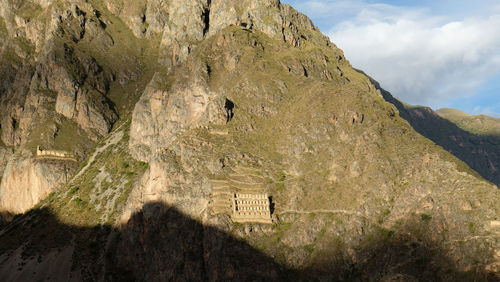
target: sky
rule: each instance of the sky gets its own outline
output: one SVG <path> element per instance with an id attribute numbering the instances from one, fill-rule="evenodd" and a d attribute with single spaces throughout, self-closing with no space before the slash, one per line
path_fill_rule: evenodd
<path id="1" fill-rule="evenodd" d="M 456 108 L 473 115 L 484 114 L 500 118 L 500 0 L 357 0 L 281 0 L 308 16 L 344 53 L 353 66 L 364 71 L 380 83 L 383 88 L 389 91 L 395 96 L 410 104 L 429 106 L 434 109 L 445 108 Z"/>

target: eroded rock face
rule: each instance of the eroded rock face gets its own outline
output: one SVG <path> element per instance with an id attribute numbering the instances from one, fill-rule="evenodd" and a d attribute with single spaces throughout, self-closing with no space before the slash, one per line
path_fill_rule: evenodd
<path id="1" fill-rule="evenodd" d="M 6 87 L 2 97 L 5 110 L 1 120 L 4 129 L 2 133 L 2 141 L 9 146 L 21 144 L 26 134 L 31 128 L 31 121 L 33 117 L 33 111 L 27 110 L 33 108 L 30 103 L 30 96 L 47 96 L 40 93 L 54 92 L 57 94 L 55 111 L 69 119 L 73 120 L 96 139 L 100 136 L 107 134 L 116 120 L 117 116 L 106 97 L 110 82 L 114 77 L 110 74 L 105 72 L 95 59 L 82 53 L 75 52 L 73 47 L 67 44 L 55 43 L 66 36 L 73 41 L 78 42 L 84 39 L 98 44 L 104 51 L 113 45 L 113 40 L 106 32 L 97 17 L 84 11 L 75 4 L 64 6 L 49 6 L 48 1 L 40 6 L 28 7 L 12 5 L 2 6 L 2 15 L 7 25 L 8 36 L 13 40 L 25 41 L 17 55 L 22 58 L 36 61 L 38 63 L 26 63 L 15 68 L 12 86 Z M 37 9 L 38 13 L 50 15 L 50 17 L 25 20 L 14 14 L 21 9 Z M 49 110 L 53 105 L 37 104 L 45 108 L 40 110 L 33 110 L 44 115 L 44 109 Z M 9 44 L 4 48 L 13 48 Z"/>
<path id="2" fill-rule="evenodd" d="M 100 52 L 107 52 L 115 43 L 106 30 L 106 25 L 101 21 L 99 13 L 85 1 L 52 5 L 52 1 L 4 1 L 0 8 L 2 30 L 0 34 L 0 60 L 2 64 L 1 73 L 6 75 L 0 84 L 0 109 L 1 139 L 4 145 L 17 154 L 24 155 L 21 159 L 10 159 L 0 186 L 0 210 L 10 213 L 21 213 L 30 208 L 67 180 L 69 171 L 63 166 L 37 162 L 24 153 L 33 150 L 38 144 L 47 149 L 69 150 L 83 157 L 90 143 L 109 133 L 118 116 L 107 95 L 111 84 L 116 77 L 111 69 L 105 70 L 97 60 L 87 52 L 82 52 L 80 45 L 93 46 Z"/>
<path id="3" fill-rule="evenodd" d="M 151 201 L 164 201 L 177 207 L 187 205 L 181 211 L 199 218 L 206 207 L 207 188 L 206 179 L 202 181 L 194 179 L 184 180 L 175 178 L 176 173 L 169 174 L 162 170 L 168 163 L 162 155 L 168 154 L 174 145 L 173 154 L 184 154 L 184 150 L 174 143 L 187 131 L 215 125 L 223 125 L 230 121 L 233 116 L 234 103 L 225 97 L 226 89 L 218 91 L 212 90 L 207 83 L 211 78 L 211 67 L 197 57 L 189 56 L 201 41 L 215 36 L 212 51 L 225 48 L 234 43 L 235 38 L 226 35 L 222 30 L 231 26 L 254 32 L 259 32 L 273 39 L 298 48 L 304 40 L 312 39 L 310 32 L 318 30 L 310 20 L 287 5 L 283 5 L 278 1 L 272 0 L 233 2 L 235 1 L 219 0 L 215 1 L 171 1 L 163 7 L 168 10 L 168 20 L 164 22 L 159 61 L 169 69 L 180 64 L 175 70 L 175 82 L 166 89 L 165 85 L 172 84 L 170 75 L 157 73 L 144 92 L 134 110 L 130 135 L 130 152 L 137 159 L 150 162 L 151 166 L 141 184 L 147 193 L 132 194 L 126 214 L 121 220 L 125 221 L 135 211 L 140 208 L 140 203 Z M 301 62 L 287 67 L 289 72 L 296 72 L 302 76 L 316 74 L 329 80 L 333 79 L 332 72 L 324 69 L 319 70 L 310 62 Z M 176 192 L 169 192 L 169 183 L 186 181 L 191 185 L 199 185 L 204 188 L 195 192 L 186 191 L 183 200 L 178 198 L 180 194 Z M 231 51 L 227 51 L 222 62 L 229 71 L 236 70 L 240 56 Z M 276 114 L 276 110 L 267 105 L 258 107 L 258 115 Z M 107 7 L 120 14 L 129 11 L 126 4 L 121 8 L 110 3 Z M 212 160 L 208 163 L 199 165 L 210 167 L 210 171 L 220 170 L 220 162 Z M 317 35 L 317 39 L 325 46 L 333 46 L 326 37 Z M 143 10 L 151 12 L 150 8 L 154 0 L 142 4 Z M 264 47 L 254 40 L 247 43 L 258 50 Z M 342 59 L 341 51 L 335 48 L 335 52 L 340 52 L 336 60 Z M 232 105 L 230 110 L 226 108 L 228 101 Z M 147 21 L 149 17 L 146 12 L 143 18 Z M 187 204 L 190 200 L 199 205 Z M 321 57 L 325 66 L 327 65 L 325 58 Z M 141 34 L 150 34 L 144 29 Z M 287 87 L 281 83 L 280 89 Z M 270 100 L 275 103 L 276 96 Z M 183 160 L 188 157 L 180 156 Z"/>
<path id="4" fill-rule="evenodd" d="M 283 5 L 277 0 L 240 1 L 222 0 L 209 1 L 205 0 L 192 0 L 188 1 L 176 0 L 155 0 L 133 1 L 107 1 L 107 8 L 115 14 L 120 16 L 133 31 L 135 36 L 149 38 L 158 34 L 162 36 L 159 61 L 163 65 L 170 68 L 184 61 L 198 43 L 205 38 L 212 36 L 220 30 L 232 25 L 260 31 L 279 40 L 284 40 L 294 46 L 299 46 L 308 35 L 308 31 L 318 30 L 308 18 L 299 13 L 288 5 Z M 323 44 L 331 44 L 326 37 Z"/>
<path id="5" fill-rule="evenodd" d="M 56 112 L 78 123 L 82 129 L 89 131 L 94 130 L 102 136 L 108 133 L 118 117 L 114 111 L 110 106 L 105 95 L 109 87 L 109 81 L 103 72 L 102 68 L 96 63 L 95 59 L 75 56 L 71 48 L 64 46 L 64 54 L 55 54 L 55 62 L 48 62 L 48 68 L 41 67 L 37 72 L 33 80 L 37 79 L 46 85 L 40 85 L 40 90 L 45 86 L 47 90 L 55 91 L 57 95 L 55 107 Z M 56 64 L 61 60 L 66 60 L 72 62 L 69 71 L 67 66 Z M 90 89 L 83 85 L 91 85 Z"/>
<path id="6" fill-rule="evenodd" d="M 34 206 L 41 200 L 47 197 L 49 193 L 56 189 L 70 177 L 75 168 L 75 163 L 37 161 L 26 156 L 18 158 L 11 158 L 5 168 L 0 186 L 0 208 L 2 215 L 13 215 L 23 213 Z"/>
<path id="7" fill-rule="evenodd" d="M 140 100 L 136 105 L 133 115 L 130 138 L 130 151 L 137 158 L 144 161 L 152 161 L 157 153 L 169 147 L 181 134 L 190 129 L 212 124 L 225 124 L 227 120 L 227 114 L 225 110 L 225 97 L 209 89 L 204 77 L 208 76 L 205 70 L 201 69 L 201 65 L 197 65 L 191 76 L 186 84 L 175 85 L 169 90 L 158 89 L 157 85 L 162 84 L 162 79 L 158 73 L 146 89 Z"/>
<path id="8" fill-rule="evenodd" d="M 214 35 L 219 31 L 229 26 L 240 26 L 253 31 L 259 31 L 277 40 L 282 40 L 295 47 L 299 46 L 301 41 L 308 38 L 302 34 L 317 30 L 310 20 L 287 5 L 283 5 L 278 1 L 274 0 L 248 1 L 238 2 L 222 0 L 215 1 L 174 1 L 168 2 L 168 21 L 163 22 L 164 26 L 159 57 L 160 62 L 168 67 L 172 67 L 186 60 L 199 41 Z M 228 116 L 223 107 L 224 98 L 221 94 L 213 93 L 208 90 L 206 82 L 210 69 L 198 62 L 187 62 L 189 75 L 194 77 L 187 87 L 183 84 L 169 91 L 155 87 L 164 84 L 165 75 L 157 73 L 137 104 L 134 111 L 134 115 L 131 131 L 131 151 L 138 159 L 147 160 L 146 154 L 153 154 L 171 143 L 173 139 L 187 129 L 209 123 L 221 124 Z M 238 58 L 231 57 L 227 59 L 227 66 L 234 68 Z M 159 1 L 147 1 L 143 5 L 150 11 L 149 7 Z M 122 13 L 120 9 L 109 3 L 109 8 L 117 13 Z M 307 73 L 305 65 L 291 67 L 299 67 L 299 73 Z M 322 70 L 331 81 L 332 76 L 331 72 Z M 326 37 L 321 39 L 327 46 L 331 44 Z M 149 18 L 145 13 L 144 20 Z M 123 9 L 128 6 L 124 2 Z"/>

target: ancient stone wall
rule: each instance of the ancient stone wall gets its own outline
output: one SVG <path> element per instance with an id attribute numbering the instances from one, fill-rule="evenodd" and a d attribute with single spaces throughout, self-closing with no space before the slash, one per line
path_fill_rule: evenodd
<path id="1" fill-rule="evenodd" d="M 41 146 L 37 146 L 37 150 L 36 153 L 37 157 L 59 158 L 75 159 L 75 158 L 74 154 L 71 153 L 66 151 L 54 150 L 43 150 L 39 147 Z"/>
<path id="2" fill-rule="evenodd" d="M 233 202 L 233 206 L 232 204 L 233 211 L 232 215 L 234 220 L 240 222 L 249 222 L 268 223 L 272 223 L 270 207 L 270 202 L 269 198 L 267 194 L 244 194 L 234 193 Z"/>
<path id="3" fill-rule="evenodd" d="M 271 210 L 271 201 L 269 197 L 265 192 L 264 178 L 260 173 L 259 169 L 244 167 L 238 167 L 233 169 L 232 173 L 228 174 L 226 179 L 211 180 L 212 188 L 212 192 L 209 204 L 209 210 L 213 215 L 222 214 L 230 215 L 235 222 L 246 223 L 261 223 L 268 224 L 272 223 Z"/>

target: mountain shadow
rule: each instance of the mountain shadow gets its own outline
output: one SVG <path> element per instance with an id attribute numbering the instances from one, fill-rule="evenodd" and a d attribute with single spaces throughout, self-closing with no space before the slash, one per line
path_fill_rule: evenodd
<path id="1" fill-rule="evenodd" d="M 161 203 L 150 203 L 143 207 L 142 211 L 133 215 L 122 231 L 115 230 L 112 235 L 114 244 L 108 247 L 107 276 L 119 281 L 228 281 L 232 280 L 239 281 L 288 280 L 292 272 L 260 251 L 255 249 L 244 241 L 214 227 L 206 226 L 182 214 L 174 208 L 168 207 Z"/>
<path id="2" fill-rule="evenodd" d="M 477 135 L 464 130 L 460 128 L 454 123 L 440 116 L 430 108 L 421 106 L 407 106 L 397 99 L 392 96 L 391 93 L 383 89 L 378 82 L 367 75 L 376 89 L 380 90 L 383 97 L 386 101 L 392 104 L 398 109 L 400 116 L 404 119 L 419 133 L 443 148 L 461 160 L 487 180 L 495 184 L 500 187 L 500 136 L 488 135 Z M 366 75 L 363 71 L 357 70 L 357 71 Z"/>
<path id="3" fill-rule="evenodd" d="M 54 214 L 48 209 L 33 210 L 23 216 L 18 216 L 0 232 L 0 276 L 5 281 L 94 281 L 98 280 L 113 281 L 231 281 L 290 280 L 293 272 L 243 241 L 214 227 L 206 226 L 161 203 L 151 203 L 145 205 L 141 211 L 133 215 L 127 223 L 120 229 L 105 225 L 90 227 L 73 226 L 60 222 Z"/>
<path id="4" fill-rule="evenodd" d="M 323 250 L 306 266 L 296 269 L 285 265 L 285 261 L 293 260 L 293 257 L 276 259 L 253 247 L 245 241 L 217 228 L 205 225 L 186 216 L 174 208 L 161 203 L 150 203 L 137 213 L 120 229 L 109 226 L 81 227 L 62 223 L 47 209 L 34 210 L 23 216 L 19 216 L 0 232 L 0 276 L 5 281 L 167 281 L 392 281 L 444 280 L 465 281 L 495 281 L 493 274 L 472 271 L 465 273 L 459 272 L 450 259 L 431 242 L 413 242 L 407 237 L 385 232 L 370 235 L 357 247 L 355 256 L 362 259 L 353 259 L 351 248 L 338 244 Z"/>

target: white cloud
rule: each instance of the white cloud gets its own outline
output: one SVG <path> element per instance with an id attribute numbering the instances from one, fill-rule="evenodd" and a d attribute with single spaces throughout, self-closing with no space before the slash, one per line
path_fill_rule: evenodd
<path id="1" fill-rule="evenodd" d="M 494 111 L 494 109 L 490 107 L 483 107 L 477 106 L 473 108 L 470 114 L 473 115 L 485 115 L 497 118 L 500 118 L 500 114 Z"/>
<path id="2" fill-rule="evenodd" d="M 313 18 L 328 17 L 336 16 L 340 14 L 354 15 L 362 8 L 367 4 L 362 0 L 353 0 L 347 1 L 343 0 L 339 1 L 327 0 L 319 0 L 299 1 L 295 1 L 284 1 L 292 4 L 296 8 L 309 16 Z"/>
<path id="3" fill-rule="evenodd" d="M 402 8 L 386 5 L 373 5 L 365 4 L 355 17 L 336 25 L 329 33 L 332 41 L 345 51 L 347 57 L 354 66 L 363 70 L 381 83 L 383 87 L 409 103 L 429 105 L 435 107 L 448 100 L 474 95 L 481 84 L 500 71 L 500 13 L 493 12 L 485 17 L 472 17 L 457 21 L 450 21 L 445 18 L 428 15 L 427 10 Z"/>

